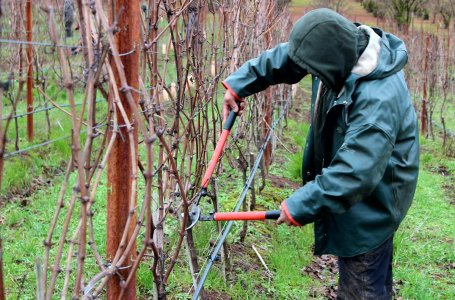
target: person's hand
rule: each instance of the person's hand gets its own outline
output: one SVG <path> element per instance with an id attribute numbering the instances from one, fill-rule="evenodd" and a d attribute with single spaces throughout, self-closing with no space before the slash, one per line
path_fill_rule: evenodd
<path id="1" fill-rule="evenodd" d="M 223 114 L 223 118 L 224 122 L 226 120 L 228 116 L 230 111 L 232 110 L 238 114 L 240 116 L 243 112 L 245 105 L 244 101 L 236 101 L 236 98 L 228 91 L 227 90 L 224 96 L 222 112 Z"/>
<path id="2" fill-rule="evenodd" d="M 284 211 L 285 210 L 281 210 L 281 212 L 279 218 L 277 220 L 277 224 L 279 225 L 284 223 L 288 225 L 289 226 L 294 226 L 294 223 L 293 225 L 290 219 L 289 219 L 287 215 Z"/>

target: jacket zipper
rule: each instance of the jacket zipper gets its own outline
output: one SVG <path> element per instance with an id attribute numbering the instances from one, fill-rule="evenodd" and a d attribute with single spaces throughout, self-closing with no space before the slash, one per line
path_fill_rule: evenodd
<path id="1" fill-rule="evenodd" d="M 345 101 L 343 102 L 344 106 L 344 118 L 345 116 L 344 120 L 346 127 L 348 124 L 348 108 L 349 104 Z"/>

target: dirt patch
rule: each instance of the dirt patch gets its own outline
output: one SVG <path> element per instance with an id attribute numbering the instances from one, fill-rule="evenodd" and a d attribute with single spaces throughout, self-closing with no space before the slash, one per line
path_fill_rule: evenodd
<path id="1" fill-rule="evenodd" d="M 448 183 L 443 185 L 443 189 L 445 190 L 445 194 L 448 195 L 449 201 L 450 204 L 455 205 L 455 185 L 453 184 Z"/>
<path id="2" fill-rule="evenodd" d="M 220 291 L 208 290 L 204 290 L 204 299 L 213 299 L 228 300 L 232 299 L 227 293 L 219 292 Z"/>
<path id="3" fill-rule="evenodd" d="M 455 262 L 450 262 L 452 263 L 448 263 L 448 264 L 443 266 L 442 268 L 445 270 L 451 271 L 455 270 Z"/>
<path id="4" fill-rule="evenodd" d="M 431 172 L 436 173 L 444 177 L 450 176 L 451 175 L 450 171 L 446 166 L 440 165 L 436 167 L 431 167 L 430 170 Z"/>
<path id="5" fill-rule="evenodd" d="M 260 270 L 261 268 L 258 264 L 253 261 L 252 257 L 254 254 L 252 248 L 243 243 L 236 243 L 234 244 L 230 244 L 229 247 L 230 257 L 235 258 L 239 258 L 231 260 L 232 266 L 232 273 L 236 273 L 236 270 L 240 270 L 243 272 L 247 272 L 253 270 Z M 234 275 L 236 274 L 231 274 Z"/>
<path id="6" fill-rule="evenodd" d="M 455 185 L 453 182 L 453 176 L 449 169 L 446 167 L 441 165 L 441 166 L 436 167 L 431 169 L 432 172 L 439 174 L 439 175 L 444 177 L 445 182 L 442 186 L 445 192 L 445 194 L 448 198 L 451 205 L 455 205 Z"/>
<path id="7" fill-rule="evenodd" d="M 42 174 L 37 177 L 32 179 L 29 184 L 25 187 L 17 188 L 13 188 L 9 191 L 3 196 L 0 196 L 0 204 L 8 202 L 19 202 L 21 206 L 27 206 L 33 193 L 39 190 L 47 188 L 52 185 L 53 179 L 57 177 L 62 175 L 65 171 L 65 163 L 62 162 L 61 166 L 55 167 L 51 167 L 43 166 Z"/>
<path id="8" fill-rule="evenodd" d="M 401 290 L 404 285 L 404 281 L 400 279 L 396 280 L 393 280 L 393 295 L 394 295 L 393 299 L 399 300 L 403 300 L 402 296 L 397 298 L 396 295 L 398 295 L 400 290 Z"/>
<path id="9" fill-rule="evenodd" d="M 312 263 L 308 266 L 303 269 L 303 273 L 307 274 L 313 278 L 319 281 L 323 282 L 324 286 L 316 288 L 312 291 L 310 291 L 310 295 L 315 297 L 322 296 L 326 299 L 336 299 L 337 291 L 337 287 L 338 265 L 336 257 L 331 255 L 324 255 L 320 256 L 314 256 Z"/>
<path id="10" fill-rule="evenodd" d="M 237 274 L 243 273 L 247 273 L 252 271 L 259 272 L 261 278 L 267 278 L 270 276 L 264 268 L 260 263 L 250 244 L 244 243 L 229 244 L 229 255 L 231 258 L 231 270 L 228 275 L 229 279 L 228 280 L 234 285 L 237 281 Z M 255 285 L 255 290 L 262 295 L 267 293 L 261 285 Z M 223 298 L 212 298 L 215 299 L 225 299 Z"/>
<path id="11" fill-rule="evenodd" d="M 432 166 L 427 168 L 429 172 L 436 174 L 443 177 L 444 178 L 444 182 L 442 186 L 444 190 L 444 194 L 446 195 L 449 200 L 449 204 L 455 205 L 455 186 L 452 173 L 449 169 L 449 168 L 443 165 L 438 165 L 440 166 Z"/>
<path id="12" fill-rule="evenodd" d="M 29 201 L 29 197 L 36 191 L 49 186 L 50 184 L 50 180 L 45 180 L 40 177 L 32 179 L 30 183 L 26 188 L 18 189 L 13 189 L 4 196 L 0 197 L 0 203 L 11 202 L 20 202 L 20 206 L 27 206 Z"/>
<path id="13" fill-rule="evenodd" d="M 267 178 L 268 178 L 268 182 L 274 187 L 283 188 L 288 188 L 297 189 L 301 187 L 301 185 L 288 179 L 289 178 L 285 178 L 271 174 L 269 174 Z"/>

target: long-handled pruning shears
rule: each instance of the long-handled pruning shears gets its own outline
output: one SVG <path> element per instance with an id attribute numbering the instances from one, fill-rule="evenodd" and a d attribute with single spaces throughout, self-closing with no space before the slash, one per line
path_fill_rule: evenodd
<path id="1" fill-rule="evenodd" d="M 223 221 L 246 220 L 255 220 L 278 219 L 280 215 L 280 210 L 245 212 L 235 212 L 211 213 L 207 216 L 202 216 L 199 206 L 200 199 L 208 195 L 207 189 L 212 175 L 219 160 L 233 125 L 237 117 L 237 113 L 231 110 L 225 123 L 219 141 L 218 141 L 213 154 L 201 183 L 201 191 L 196 197 L 195 203 L 192 207 L 189 213 L 189 219 L 190 225 L 186 228 L 187 230 L 191 228 L 199 221 Z"/>

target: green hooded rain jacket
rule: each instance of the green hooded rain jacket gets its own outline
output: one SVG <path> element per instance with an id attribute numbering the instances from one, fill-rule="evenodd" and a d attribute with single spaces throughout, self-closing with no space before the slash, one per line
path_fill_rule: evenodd
<path id="1" fill-rule="evenodd" d="M 279 83 L 297 84 L 306 74 L 312 74 L 313 88 L 311 115 L 311 125 L 304 152 L 303 171 L 304 186 L 296 191 L 282 203 L 282 208 L 296 226 L 315 222 L 315 254 L 332 254 L 344 257 L 356 256 L 372 250 L 393 235 L 410 207 L 417 183 L 419 150 L 417 121 L 402 70 L 407 61 L 407 53 L 404 43 L 394 35 L 363 25 L 355 24 L 329 9 L 318 9 L 308 13 L 295 24 L 288 42 L 280 44 L 247 62 L 222 83 L 236 98 L 241 99 Z"/>

